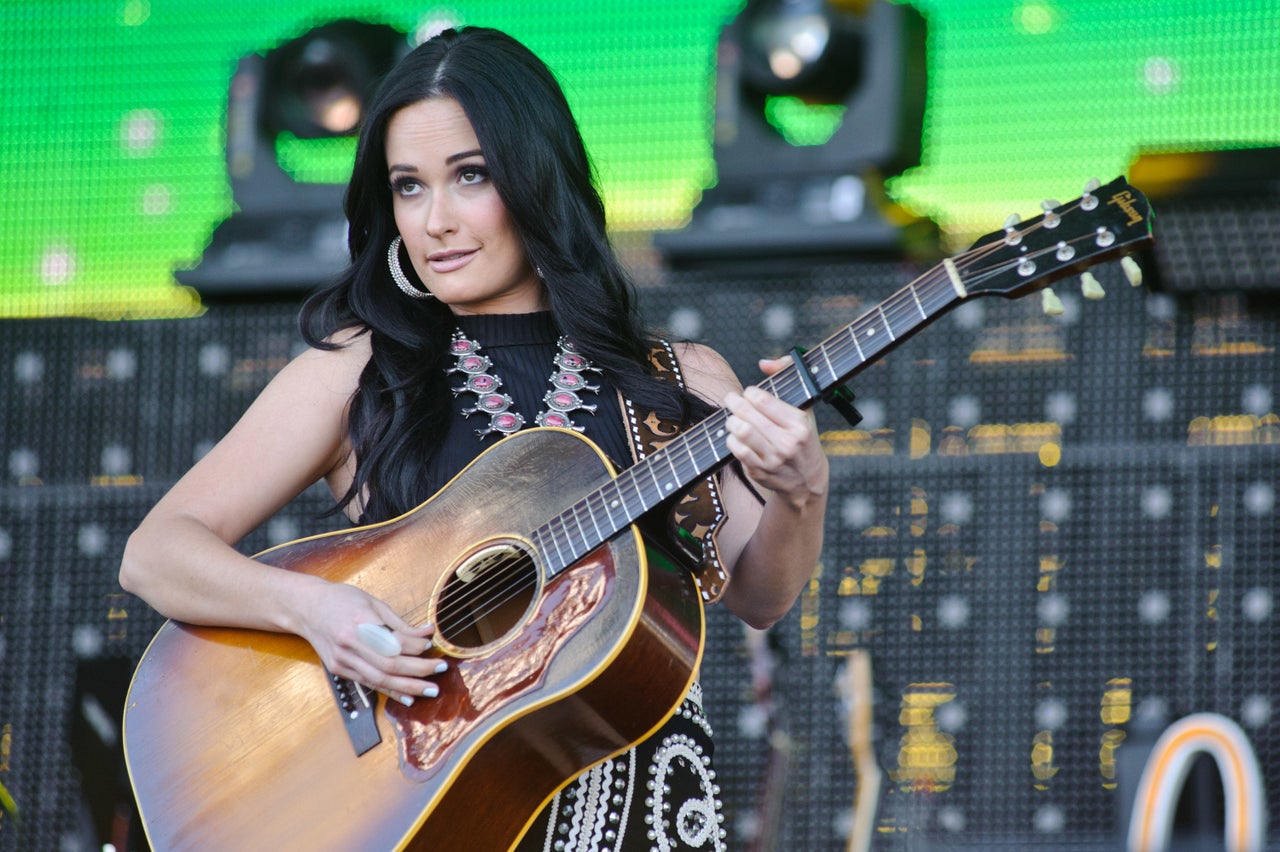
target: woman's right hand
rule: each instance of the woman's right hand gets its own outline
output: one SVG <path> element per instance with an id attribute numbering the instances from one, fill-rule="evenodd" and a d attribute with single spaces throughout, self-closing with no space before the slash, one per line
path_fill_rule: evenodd
<path id="1" fill-rule="evenodd" d="M 412 626 L 383 601 L 351 585 L 318 581 L 299 599 L 297 609 L 298 633 L 311 644 L 331 674 L 346 678 L 377 690 L 406 705 L 421 697 L 431 698 L 439 695 L 439 686 L 430 679 L 447 670 L 447 663 L 438 656 L 426 656 L 435 629 L 430 625 Z M 383 626 L 400 646 L 399 653 L 383 653 L 361 636 L 361 624 Z"/>

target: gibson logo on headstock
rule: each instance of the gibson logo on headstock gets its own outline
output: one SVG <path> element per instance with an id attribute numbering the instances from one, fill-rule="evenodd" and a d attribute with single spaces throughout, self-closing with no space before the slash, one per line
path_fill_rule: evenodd
<path id="1" fill-rule="evenodd" d="M 1142 216 L 1136 208 L 1134 203 L 1135 199 L 1131 191 L 1125 190 L 1118 193 L 1110 199 L 1107 203 L 1119 206 L 1129 217 L 1127 225 L 1132 225 L 1137 224 L 1142 221 Z"/>

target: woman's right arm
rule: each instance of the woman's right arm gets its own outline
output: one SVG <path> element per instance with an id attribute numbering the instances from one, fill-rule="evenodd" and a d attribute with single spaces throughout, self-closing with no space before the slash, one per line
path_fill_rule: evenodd
<path id="1" fill-rule="evenodd" d="M 121 585 L 170 618 L 197 624 L 250 628 L 294 633 L 309 641 L 331 671 L 398 695 L 421 695 L 431 690 L 424 678 L 435 663 L 417 657 L 427 646 L 428 630 L 407 624 L 383 602 L 354 587 L 259 563 L 238 552 L 234 545 L 313 483 L 326 478 L 340 494 L 350 480 L 350 458 L 344 431 L 347 406 L 369 356 L 368 336 L 362 334 L 337 351 L 309 350 L 292 361 L 274 378 L 226 436 L 185 474 L 148 514 L 126 543 L 119 576 Z M 388 625 L 397 633 L 406 654 L 399 657 L 383 657 L 363 646 L 355 629 L 362 621 Z"/>
<path id="2" fill-rule="evenodd" d="M 126 544 L 119 582 L 168 617 L 194 623 L 296 632 L 295 603 L 315 579 L 267 567 L 237 553 L 233 546 L 305 489 L 343 464 L 345 410 L 369 349 L 358 344 L 334 351 L 309 350 L 292 361 L 272 380 L 227 435 L 174 485 L 148 514 Z"/>

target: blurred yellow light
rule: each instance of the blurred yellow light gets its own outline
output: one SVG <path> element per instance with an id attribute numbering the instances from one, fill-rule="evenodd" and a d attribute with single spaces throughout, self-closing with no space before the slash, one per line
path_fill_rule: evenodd
<path id="1" fill-rule="evenodd" d="M 1038 455 L 1040 463 L 1046 467 L 1054 467 L 1061 461 L 1061 448 L 1059 444 L 1053 443 L 1044 443 L 1040 448 Z"/>

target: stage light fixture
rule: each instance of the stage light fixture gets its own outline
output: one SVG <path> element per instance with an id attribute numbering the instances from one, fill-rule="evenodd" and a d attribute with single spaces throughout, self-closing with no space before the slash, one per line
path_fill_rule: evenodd
<path id="1" fill-rule="evenodd" d="M 655 245 L 670 266 L 687 267 L 801 258 L 841 260 L 872 255 L 900 255 L 931 247 L 937 232 L 932 223 L 887 212 L 882 180 L 919 162 L 926 93 L 926 19 L 915 7 L 878 0 L 751 0 L 722 31 L 717 47 L 716 91 L 713 142 L 716 182 L 704 192 L 685 229 L 655 235 Z M 789 109 L 802 117 L 833 118 L 839 125 L 816 143 L 788 130 L 781 116 Z"/>
<path id="2" fill-rule="evenodd" d="M 175 277 L 207 299 L 279 296 L 304 293 L 342 269 L 347 260 L 346 224 L 342 209 L 345 181 L 303 180 L 283 164 L 282 149 L 350 140 L 351 155 L 365 105 L 380 80 L 411 47 L 406 33 L 386 25 L 346 19 L 322 24 L 265 52 L 255 52 L 240 59 L 229 86 L 226 120 L 226 160 L 235 213 L 218 225 L 197 267 L 175 272 Z"/>
<path id="3" fill-rule="evenodd" d="M 781 95 L 794 95 L 817 102 L 832 103 L 842 100 L 860 76 L 863 32 L 860 19 L 837 11 L 822 0 L 770 0 L 748 4 L 742 13 L 740 28 L 743 38 L 742 81 L 759 92 Z"/>

